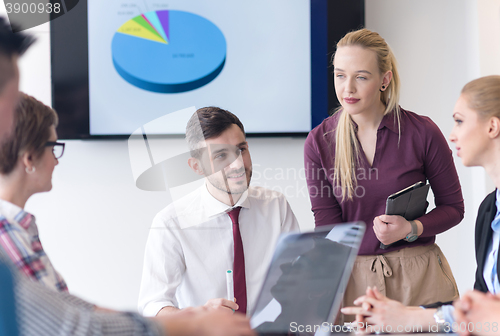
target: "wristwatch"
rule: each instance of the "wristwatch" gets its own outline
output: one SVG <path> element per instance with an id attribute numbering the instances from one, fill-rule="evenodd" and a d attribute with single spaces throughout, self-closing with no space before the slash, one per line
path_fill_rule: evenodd
<path id="1" fill-rule="evenodd" d="M 410 242 L 414 242 L 418 237 L 418 227 L 414 220 L 409 221 L 409 222 L 411 225 L 411 232 L 407 234 L 407 235 L 404 239 L 405 241 Z"/>

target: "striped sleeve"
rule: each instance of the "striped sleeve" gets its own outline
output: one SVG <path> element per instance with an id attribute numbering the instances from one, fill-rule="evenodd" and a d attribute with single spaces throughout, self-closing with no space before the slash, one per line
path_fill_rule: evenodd
<path id="1" fill-rule="evenodd" d="M 19 324 L 21 334 L 29 336 L 48 335 L 69 335 L 82 336 L 93 335 L 150 336 L 156 336 L 164 334 L 159 325 L 135 313 L 116 313 L 96 312 L 89 308 L 91 305 L 66 293 L 55 292 L 39 284 L 27 280 L 22 277 L 17 277 L 16 298 Z"/>
<path id="2" fill-rule="evenodd" d="M 39 283 L 31 281 L 14 268 L 2 245 L 0 248 L 0 263 L 8 265 L 11 270 L 13 278 L 17 319 L 21 335 L 31 336 L 50 335 L 68 336 L 72 335 L 79 336 L 113 336 L 117 335 L 124 336 L 156 336 L 165 335 L 163 329 L 153 321 L 134 313 L 116 313 L 96 312 L 93 305 L 65 292 L 56 292 Z"/>

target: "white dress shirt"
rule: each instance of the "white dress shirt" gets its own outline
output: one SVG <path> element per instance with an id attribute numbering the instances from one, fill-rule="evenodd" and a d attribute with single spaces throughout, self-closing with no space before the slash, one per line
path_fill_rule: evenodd
<path id="1" fill-rule="evenodd" d="M 232 222 L 227 213 L 232 208 L 211 196 L 205 185 L 166 207 L 154 219 L 146 246 L 143 274 L 139 298 L 139 311 L 148 316 L 155 316 L 163 307 L 170 306 L 181 308 L 204 305 L 208 300 L 216 298 L 226 298 L 226 271 L 233 268 L 234 251 Z M 299 230 L 298 223 L 287 201 L 281 193 L 258 187 L 249 187 L 234 207 L 242 206 L 239 216 L 239 222 L 244 251 L 247 294 L 247 311 L 250 312 L 253 308 L 273 254 L 276 243 L 280 233 Z"/>

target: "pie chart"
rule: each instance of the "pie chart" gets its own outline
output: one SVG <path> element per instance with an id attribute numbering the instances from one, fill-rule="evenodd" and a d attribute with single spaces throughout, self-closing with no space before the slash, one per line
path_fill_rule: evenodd
<path id="1" fill-rule="evenodd" d="M 226 59 L 226 41 L 222 32 L 214 23 L 203 17 L 189 12 L 174 10 L 160 10 L 145 13 L 137 16 L 123 23 L 113 36 L 111 48 L 114 67 L 120 76 L 130 84 L 141 89 L 158 93 L 179 93 L 194 90 L 208 84 L 218 76 L 224 67 Z"/>

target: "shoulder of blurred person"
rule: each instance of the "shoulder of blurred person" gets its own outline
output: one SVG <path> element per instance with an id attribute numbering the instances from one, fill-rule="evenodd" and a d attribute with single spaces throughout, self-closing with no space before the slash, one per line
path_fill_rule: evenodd
<path id="1" fill-rule="evenodd" d="M 10 133 L 13 119 L 13 111 L 17 103 L 19 83 L 19 73 L 17 61 L 18 57 L 24 53 L 35 40 L 32 36 L 21 33 L 13 33 L 11 28 L 4 17 L 0 17 L 0 139 Z"/>

